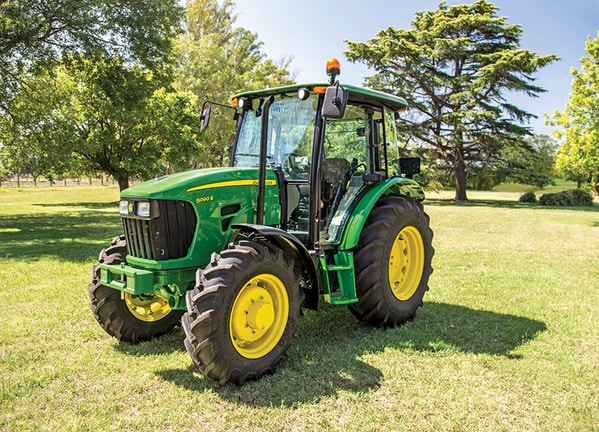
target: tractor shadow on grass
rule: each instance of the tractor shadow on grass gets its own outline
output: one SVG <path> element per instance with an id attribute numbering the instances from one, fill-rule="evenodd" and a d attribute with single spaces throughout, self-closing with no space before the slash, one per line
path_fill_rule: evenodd
<path id="1" fill-rule="evenodd" d="M 358 322 L 346 308 L 326 305 L 318 312 L 308 311 L 300 326 L 299 336 L 289 351 L 289 358 L 278 367 L 276 373 L 240 387 L 229 384 L 221 386 L 202 376 L 191 363 L 187 368 L 164 370 L 157 373 L 164 379 L 194 391 L 203 391 L 211 389 L 230 402 L 260 407 L 293 406 L 299 403 L 316 403 L 323 398 L 333 396 L 342 391 L 360 393 L 374 391 L 379 387 L 384 377 L 382 371 L 368 363 L 367 357 L 381 353 L 392 355 L 388 350 L 397 350 L 397 362 L 411 362 L 420 361 L 423 352 L 444 352 L 501 356 L 516 361 L 521 357 L 513 353 L 515 349 L 533 339 L 547 328 L 544 323 L 523 317 L 480 310 L 445 303 L 425 302 L 424 308 L 419 309 L 415 320 L 393 329 L 378 329 L 365 326 Z"/>

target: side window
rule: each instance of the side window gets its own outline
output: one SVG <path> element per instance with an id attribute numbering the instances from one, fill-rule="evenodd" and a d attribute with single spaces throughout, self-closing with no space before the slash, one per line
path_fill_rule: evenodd
<path id="1" fill-rule="evenodd" d="M 355 118 L 347 120 L 344 119 L 327 121 L 324 146 L 324 159 L 340 158 L 345 159 L 351 162 L 355 159 L 360 164 L 366 163 L 366 157 L 367 139 L 368 135 L 366 118 Z"/>

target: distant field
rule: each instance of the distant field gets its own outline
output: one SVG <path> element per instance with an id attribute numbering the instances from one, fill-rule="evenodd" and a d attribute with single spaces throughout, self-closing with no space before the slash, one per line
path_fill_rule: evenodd
<path id="1" fill-rule="evenodd" d="M 87 300 L 87 286 L 97 254 L 121 229 L 117 205 L 117 186 L 95 186 L 6 188 L 0 189 L 0 426 L 1 431 L 264 431 L 599 431 L 599 202 L 593 208 L 545 208 L 515 202 L 523 191 L 468 192 L 471 204 L 452 204 L 453 192 L 429 194 L 425 204 L 434 232 L 434 271 L 424 305 L 413 322 L 391 330 L 365 328 L 343 306 L 324 306 L 320 312 L 306 312 L 296 341 L 276 374 L 241 387 L 216 384 L 200 375 L 184 349 L 181 329 L 154 341 L 134 346 L 111 339 L 94 320 Z"/>
<path id="2" fill-rule="evenodd" d="M 565 190 L 571 189 L 575 189 L 577 186 L 575 182 L 558 179 L 554 179 L 556 185 L 550 185 L 545 187 L 541 189 L 533 186 L 519 184 L 513 183 L 504 183 L 497 186 L 493 189 L 494 191 L 511 192 L 517 193 L 521 194 L 526 192 L 533 191 L 538 195 L 543 195 L 541 194 L 548 193 L 559 192 Z"/>
<path id="3" fill-rule="evenodd" d="M 496 200 L 516 203 L 523 193 L 533 191 L 538 198 L 544 194 L 550 193 L 554 193 L 566 190 L 576 189 L 578 185 L 574 182 L 556 179 L 554 185 L 547 186 L 541 189 L 536 187 L 526 185 L 511 183 L 505 183 L 497 186 L 491 191 L 474 191 L 468 190 L 467 195 L 470 200 Z M 425 195 L 430 199 L 452 200 L 455 195 L 455 190 L 445 190 L 440 192 L 436 192 L 428 191 Z M 599 197 L 594 198 L 595 203 L 599 204 Z"/>

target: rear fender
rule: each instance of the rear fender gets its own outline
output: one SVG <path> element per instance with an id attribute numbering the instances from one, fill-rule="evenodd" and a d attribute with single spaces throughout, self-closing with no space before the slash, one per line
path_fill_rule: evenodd
<path id="1" fill-rule="evenodd" d="M 252 224 L 235 224 L 231 227 L 237 231 L 236 235 L 242 234 L 251 236 L 258 235 L 265 237 L 271 243 L 279 247 L 291 257 L 302 271 L 303 277 L 310 289 L 305 290 L 305 299 L 302 306 L 306 308 L 316 310 L 318 309 L 320 280 L 316 262 L 316 256 L 310 253 L 310 252 L 301 241 L 291 234 L 283 230 L 269 226 Z"/>
<path id="2" fill-rule="evenodd" d="M 403 177 L 394 177 L 375 184 L 361 199 L 354 209 L 345 226 L 339 247 L 340 251 L 347 251 L 357 246 L 362 231 L 366 223 L 368 217 L 373 208 L 381 197 L 391 195 L 401 195 L 413 198 L 418 201 L 423 201 L 425 197 L 424 192 L 420 185 L 416 181 Z"/>

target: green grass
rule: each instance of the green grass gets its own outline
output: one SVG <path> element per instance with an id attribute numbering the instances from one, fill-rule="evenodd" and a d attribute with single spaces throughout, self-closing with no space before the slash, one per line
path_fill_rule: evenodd
<path id="1" fill-rule="evenodd" d="M 395 329 L 383 330 L 364 327 L 343 306 L 324 306 L 320 312 L 306 312 L 298 337 L 276 374 L 241 387 L 217 384 L 200 375 L 185 351 L 181 329 L 157 340 L 134 346 L 111 339 L 95 321 L 89 309 L 86 287 L 99 250 L 121 231 L 117 210 L 118 190 L 112 186 L 6 189 L 0 192 L 0 420 L 1 431 L 157 430 L 272 431 L 440 431 L 588 431 L 599 430 L 599 205 L 585 209 L 551 209 L 516 203 L 521 192 L 470 192 L 471 204 L 457 205 L 448 201 L 452 194 L 431 194 L 426 206 L 434 233 L 434 271 L 424 305 L 414 321 Z"/>
<path id="2" fill-rule="evenodd" d="M 518 184 L 516 183 L 503 183 L 493 188 L 494 191 L 503 192 L 510 192 L 517 193 L 520 195 L 526 192 L 533 191 L 539 196 L 548 193 L 553 193 L 571 189 L 576 189 L 577 185 L 576 182 L 569 181 L 558 178 L 554 179 L 555 184 L 546 186 L 542 189 L 534 186 Z"/>

